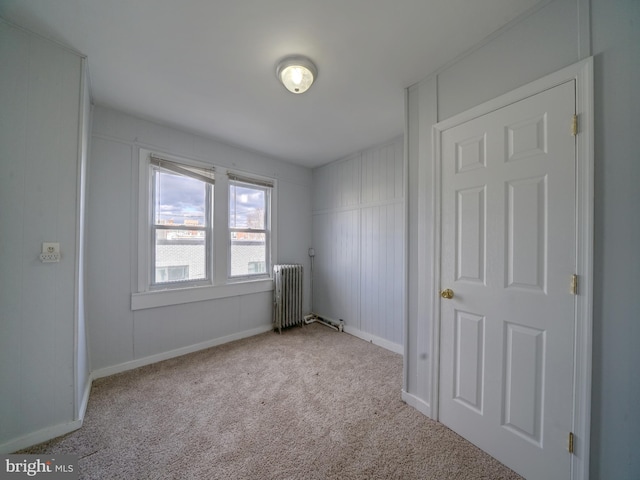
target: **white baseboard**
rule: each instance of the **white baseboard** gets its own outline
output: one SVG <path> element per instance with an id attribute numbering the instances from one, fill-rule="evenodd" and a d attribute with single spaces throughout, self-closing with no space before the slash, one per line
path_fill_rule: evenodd
<path id="1" fill-rule="evenodd" d="M 117 365 L 100 369 L 91 373 L 86 385 L 78 412 L 78 419 L 68 423 L 52 426 L 9 441 L 0 445 L 0 455 L 14 452 L 52 439 L 66 434 L 78 429 L 82 426 L 88 403 L 93 380 L 172 358 L 233 341 L 267 332 L 273 329 L 272 324 L 260 327 L 189 346 L 127 362 Z"/>
<path id="2" fill-rule="evenodd" d="M 89 375 L 78 411 L 78 418 L 74 421 L 45 428 L 10 441 L 0 445 L 0 454 L 8 454 L 52 439 L 66 434 L 81 428 L 87 408 L 93 377 Z"/>
<path id="3" fill-rule="evenodd" d="M 385 339 L 363 331 L 352 326 L 344 324 L 343 331 L 358 338 L 369 342 L 398 354 L 404 355 L 404 346 Z M 340 321 L 324 315 L 317 314 L 317 316 L 328 321 L 336 326 L 340 324 Z"/>
<path id="4" fill-rule="evenodd" d="M 428 403 L 412 394 L 409 393 L 403 390 L 402 393 L 402 400 L 406 403 L 412 407 L 416 409 L 427 417 L 432 418 L 430 405 Z"/>
<path id="5" fill-rule="evenodd" d="M 10 440 L 10 441 L 0 445 L 0 454 L 8 454 L 49 440 L 66 434 L 79 429 L 82 425 L 82 420 L 78 419 L 68 423 L 51 426 L 28 434 L 19 438 Z"/>
<path id="6" fill-rule="evenodd" d="M 346 325 L 344 327 L 344 332 L 352 335 L 386 349 L 404 356 L 404 350 L 403 346 L 377 336 L 362 331 L 354 327 Z"/>
<path id="7" fill-rule="evenodd" d="M 208 348 L 267 332 L 273 329 L 273 325 L 267 325 L 225 336 L 196 344 L 149 356 L 123 363 L 95 370 L 92 375 L 93 379 L 105 377 L 144 366 L 184 355 Z"/>
<path id="8" fill-rule="evenodd" d="M 79 418 L 71 422 L 45 428 L 10 441 L 0 445 L 0 454 L 10 453 L 66 434 L 78 429 L 82 426 L 88 403 L 93 380 L 119 373 L 180 356 L 270 331 L 274 327 L 267 325 L 173 350 L 112 366 L 99 369 L 92 372 L 87 383 L 79 409 Z M 399 354 L 403 355 L 403 346 L 345 325 L 344 332 Z M 429 417 L 428 405 L 416 397 L 403 392 L 402 397 L 404 401 Z M 427 405 L 425 412 L 423 405 Z"/>

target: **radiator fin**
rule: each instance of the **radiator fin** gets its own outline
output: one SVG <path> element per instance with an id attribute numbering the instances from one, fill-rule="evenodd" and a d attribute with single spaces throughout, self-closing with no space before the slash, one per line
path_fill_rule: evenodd
<path id="1" fill-rule="evenodd" d="M 301 325 L 303 321 L 302 310 L 302 291 L 303 269 L 302 265 L 296 264 L 281 264 L 273 266 L 274 290 L 274 302 L 273 319 L 274 327 L 280 331 L 284 328 L 296 325 Z"/>

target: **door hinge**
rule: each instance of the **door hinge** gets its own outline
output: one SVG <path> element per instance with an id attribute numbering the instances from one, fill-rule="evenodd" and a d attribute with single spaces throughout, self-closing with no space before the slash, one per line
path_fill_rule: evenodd
<path id="1" fill-rule="evenodd" d="M 577 274 L 573 274 L 571 280 L 571 285 L 570 290 L 571 294 L 576 295 L 578 294 L 578 276 Z"/>
<path id="2" fill-rule="evenodd" d="M 571 125 L 571 132 L 572 136 L 577 136 L 578 130 L 578 118 L 577 114 L 574 114 L 572 118 Z"/>
<path id="3" fill-rule="evenodd" d="M 573 454 L 574 452 L 574 435 L 571 431 L 569 434 L 568 443 L 568 449 L 569 453 Z"/>

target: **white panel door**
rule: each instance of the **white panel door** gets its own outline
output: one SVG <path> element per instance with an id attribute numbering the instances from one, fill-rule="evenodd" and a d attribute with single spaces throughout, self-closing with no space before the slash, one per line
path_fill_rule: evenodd
<path id="1" fill-rule="evenodd" d="M 567 446 L 572 423 L 573 396 L 575 297 L 571 290 L 571 279 L 576 270 L 575 143 L 570 127 L 575 108 L 575 82 L 571 81 L 443 131 L 441 135 L 441 165 L 442 173 L 441 288 L 452 290 L 453 298 L 441 298 L 439 420 L 529 480 L 570 478 L 570 456 Z"/>

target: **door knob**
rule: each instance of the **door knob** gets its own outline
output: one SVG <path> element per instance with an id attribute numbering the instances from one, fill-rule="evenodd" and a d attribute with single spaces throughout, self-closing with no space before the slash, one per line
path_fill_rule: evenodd
<path id="1" fill-rule="evenodd" d="M 445 299 L 451 299 L 454 297 L 454 293 L 453 290 L 449 289 L 445 289 L 440 292 L 441 297 Z"/>

